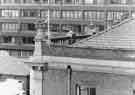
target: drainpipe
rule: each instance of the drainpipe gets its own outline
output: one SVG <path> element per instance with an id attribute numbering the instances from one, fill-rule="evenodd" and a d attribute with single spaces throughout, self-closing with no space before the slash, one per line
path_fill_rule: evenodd
<path id="1" fill-rule="evenodd" d="M 26 91 L 27 95 L 30 95 L 30 75 L 26 75 L 28 76 L 26 77 L 27 79 L 27 83 L 26 81 L 27 85 L 26 83 L 27 87 L 27 90 Z"/>
<path id="2" fill-rule="evenodd" d="M 70 65 L 68 65 L 67 68 L 67 75 L 68 73 L 67 78 L 67 95 L 71 95 L 71 85 L 72 73 L 72 69 Z"/>

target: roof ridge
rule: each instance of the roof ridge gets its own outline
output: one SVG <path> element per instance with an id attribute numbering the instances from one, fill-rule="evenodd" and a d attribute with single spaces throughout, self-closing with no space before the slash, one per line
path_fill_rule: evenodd
<path id="1" fill-rule="evenodd" d="M 85 39 L 79 41 L 74 44 L 82 43 L 88 40 L 96 37 L 108 32 L 109 31 L 118 27 L 129 22 L 130 21 L 135 19 L 135 18 L 131 17 L 127 19 L 125 19 L 125 20 L 120 22 L 120 23 L 117 24 L 112 26 L 112 27 L 109 28 L 104 30 L 104 31 L 97 33 L 96 34 L 89 37 Z"/>

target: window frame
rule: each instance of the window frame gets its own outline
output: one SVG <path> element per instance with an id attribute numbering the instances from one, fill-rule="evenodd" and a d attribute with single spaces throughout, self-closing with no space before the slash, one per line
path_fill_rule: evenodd
<path id="1" fill-rule="evenodd" d="M 76 94 L 74 95 L 96 95 L 96 86 L 84 84 L 77 84 L 76 83 L 75 88 L 76 92 L 75 90 Z M 81 94 L 84 93 L 80 91 L 83 91 L 81 90 L 86 91 L 85 94 Z M 81 89 L 81 87 L 82 87 L 82 88 Z M 79 91 L 78 92 L 78 90 L 79 90 Z"/>

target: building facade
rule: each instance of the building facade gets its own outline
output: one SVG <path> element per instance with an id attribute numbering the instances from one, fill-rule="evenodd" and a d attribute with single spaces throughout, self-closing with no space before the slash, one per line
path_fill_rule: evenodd
<path id="1" fill-rule="evenodd" d="M 135 34 L 134 29 L 135 31 L 135 18 L 129 20 L 110 30 L 94 37 L 90 37 L 83 40 L 71 46 L 63 45 L 47 44 L 47 42 L 45 38 L 42 34 L 44 34 L 40 30 L 35 38 L 35 50 L 34 55 L 30 58 L 28 62 L 25 62 L 31 66 L 30 75 L 30 94 L 35 95 L 54 95 L 52 94 L 59 95 L 134 95 L 135 93 L 135 63 L 134 65 L 135 59 L 135 37 L 134 39 Z"/>
<path id="2" fill-rule="evenodd" d="M 1 64 L 0 71 L 0 93 L 2 93 L 8 95 L 12 94 L 15 95 L 29 95 L 29 83 L 30 85 L 29 80 L 29 68 L 25 63 L 24 65 L 23 60 L 15 57 L 9 56 L 8 52 L 6 51 L 0 51 L 0 66 Z"/>
<path id="3" fill-rule="evenodd" d="M 19 56 L 30 56 L 33 54 L 34 42 L 34 37 L 36 33 L 36 29 L 35 22 L 38 20 L 43 20 L 47 19 L 48 11 L 49 8 L 50 12 L 50 30 L 52 34 L 57 35 L 65 35 L 69 29 L 69 28 L 73 30 L 77 35 L 93 35 L 99 32 L 104 31 L 109 27 L 110 27 L 117 24 L 126 19 L 128 19 L 134 15 L 134 5 L 135 1 L 133 0 L 0 0 L 0 49 L 4 49 L 10 51 L 11 56 L 12 55 Z"/>

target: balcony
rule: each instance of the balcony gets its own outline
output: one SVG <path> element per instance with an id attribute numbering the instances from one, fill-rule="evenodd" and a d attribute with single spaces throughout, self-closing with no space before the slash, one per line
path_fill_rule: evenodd
<path id="1" fill-rule="evenodd" d="M 135 10 L 135 6 L 134 4 L 129 6 L 130 5 L 115 5 L 117 4 L 109 5 L 90 5 L 78 4 L 80 5 L 76 4 L 62 4 L 64 5 L 56 4 L 4 4 L 6 5 L 2 5 L 1 4 L 0 9 L 6 8 L 11 9 L 49 9 L 47 8 L 51 9 L 66 10 L 84 10 L 99 11 L 122 11 Z"/>

